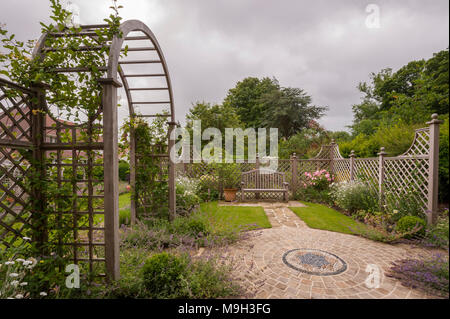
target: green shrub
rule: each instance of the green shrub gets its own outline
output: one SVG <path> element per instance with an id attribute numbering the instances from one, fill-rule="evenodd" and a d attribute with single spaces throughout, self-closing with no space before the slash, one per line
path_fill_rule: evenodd
<path id="1" fill-rule="evenodd" d="M 439 198 L 440 202 L 444 202 L 448 203 L 449 201 L 448 191 L 449 187 L 449 119 L 447 113 L 444 123 L 440 127 L 439 160 Z"/>
<path id="2" fill-rule="evenodd" d="M 299 188 L 296 192 L 294 196 L 294 199 L 308 202 L 319 203 L 328 204 L 332 204 L 332 201 L 329 190 L 318 190 L 313 187 L 308 187 L 306 188 Z"/>
<path id="3" fill-rule="evenodd" d="M 331 188 L 331 197 L 337 206 L 352 214 L 356 213 L 357 211 L 362 210 L 369 212 L 375 212 L 378 208 L 378 199 L 375 193 L 370 190 L 369 186 L 363 183 L 359 182 L 354 182 L 348 183 L 344 182 L 344 183 L 333 184 Z"/>
<path id="4" fill-rule="evenodd" d="M 185 177 L 178 177 L 176 183 L 176 193 L 177 213 L 180 215 L 188 215 L 194 211 L 198 206 L 202 200 L 196 194 L 198 182 L 196 180 Z"/>
<path id="5" fill-rule="evenodd" d="M 398 221 L 396 227 L 396 231 L 400 233 L 407 233 L 412 231 L 418 227 L 422 227 L 413 234 L 409 234 L 404 237 L 409 238 L 413 235 L 415 235 L 424 236 L 425 234 L 426 222 L 422 219 L 416 216 L 404 216 Z"/>
<path id="6" fill-rule="evenodd" d="M 124 161 L 121 160 L 119 163 L 119 179 L 122 181 L 128 181 L 130 172 L 130 166 L 128 162 Z"/>
<path id="7" fill-rule="evenodd" d="M 193 237 L 202 237 L 206 236 L 209 232 L 207 224 L 202 219 L 198 218 L 192 218 L 179 217 L 174 220 L 171 226 L 174 232 L 186 235 L 189 235 Z"/>
<path id="8" fill-rule="evenodd" d="M 131 219 L 130 213 L 130 209 L 122 209 L 124 210 L 119 210 L 119 225 L 130 225 Z"/>
<path id="9" fill-rule="evenodd" d="M 385 198 L 389 208 L 396 212 L 393 216 L 394 221 L 398 221 L 401 217 L 408 216 L 415 216 L 421 218 L 425 218 L 425 215 L 423 211 L 423 205 L 419 199 L 422 195 L 414 190 L 400 193 L 394 192 L 385 192 Z"/>
<path id="10" fill-rule="evenodd" d="M 211 298 L 216 298 L 234 296 L 239 294 L 239 287 L 231 281 L 229 277 L 230 267 L 224 266 L 220 266 L 213 260 L 208 260 L 206 261 L 200 260 L 193 263 L 190 271 L 185 282 L 185 288 L 187 291 L 189 298 L 200 298 L 204 299 Z"/>
<path id="11" fill-rule="evenodd" d="M 150 257 L 145 263 L 142 269 L 142 274 L 145 287 L 149 293 L 154 298 L 176 298 L 187 297 L 183 287 L 186 276 L 188 262 L 187 262 L 186 258 L 176 256 L 163 252 Z"/>
<path id="12" fill-rule="evenodd" d="M 199 182 L 197 186 L 196 194 L 200 197 L 201 201 L 205 202 L 206 201 L 214 201 L 219 199 L 218 184 L 216 180 L 213 175 L 204 175 L 199 178 Z"/>
<path id="13" fill-rule="evenodd" d="M 448 216 L 444 216 L 446 217 L 439 218 L 436 224 L 432 226 L 427 229 L 425 239 L 427 243 L 437 247 L 444 248 L 449 248 L 449 220 Z"/>

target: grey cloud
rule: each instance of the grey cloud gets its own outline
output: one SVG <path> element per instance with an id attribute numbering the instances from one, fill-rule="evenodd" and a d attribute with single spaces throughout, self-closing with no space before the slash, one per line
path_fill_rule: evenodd
<path id="1" fill-rule="evenodd" d="M 193 102 L 205 100 L 220 103 L 229 89 L 238 81 L 247 76 L 276 76 L 283 86 L 301 87 L 312 95 L 314 104 L 329 106 L 329 112 L 320 122 L 328 129 L 343 129 L 352 122 L 351 105 L 360 102 L 360 96 L 356 88 L 358 82 L 368 80 L 368 74 L 389 66 L 396 69 L 413 59 L 430 58 L 433 53 L 448 47 L 449 4 L 447 0 L 425 1 L 421 0 L 377 1 L 348 0 L 344 1 L 262 0 L 121 0 L 124 6 L 123 15 L 125 19 L 139 19 L 147 23 L 157 36 L 168 62 L 175 92 L 177 119 L 183 122 L 184 116 Z M 0 22 L 6 22 L 10 30 L 25 38 L 35 38 L 39 36 L 39 22 L 48 16 L 48 0 L 20 0 L 10 1 L 0 0 Z M 98 23 L 108 12 L 109 0 L 72 0 L 81 8 L 81 17 L 84 23 Z M 364 23 L 367 16 L 365 9 L 370 2 L 379 5 L 381 12 L 381 29 L 367 29 Z"/>

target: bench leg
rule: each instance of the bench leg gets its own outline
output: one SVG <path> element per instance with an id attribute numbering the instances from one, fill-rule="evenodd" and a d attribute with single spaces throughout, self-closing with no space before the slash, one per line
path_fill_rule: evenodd
<path id="1" fill-rule="evenodd" d="M 245 193 L 242 189 L 241 192 L 241 201 L 243 202 L 245 197 L 244 193 Z"/>

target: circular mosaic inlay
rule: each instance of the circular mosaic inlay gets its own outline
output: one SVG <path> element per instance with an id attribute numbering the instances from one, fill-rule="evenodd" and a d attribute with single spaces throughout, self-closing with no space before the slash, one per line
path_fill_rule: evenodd
<path id="1" fill-rule="evenodd" d="M 283 256 L 283 262 L 289 267 L 304 273 L 321 276 L 337 275 L 343 272 L 348 268 L 346 262 L 339 257 L 331 253 L 325 251 L 314 249 L 294 249 L 286 252 Z"/>

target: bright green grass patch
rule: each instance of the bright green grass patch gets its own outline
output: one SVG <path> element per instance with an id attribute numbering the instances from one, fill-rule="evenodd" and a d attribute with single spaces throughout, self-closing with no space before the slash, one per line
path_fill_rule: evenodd
<path id="1" fill-rule="evenodd" d="M 238 206 L 219 206 L 217 202 L 209 202 L 200 204 L 200 212 L 209 216 L 214 222 L 214 227 L 219 229 L 224 228 L 242 228 L 248 230 L 262 228 L 270 228 L 272 227 L 262 207 Z"/>
<path id="2" fill-rule="evenodd" d="M 128 193 L 124 193 L 119 196 L 119 223 L 120 225 L 125 224 L 129 224 L 130 220 L 130 214 L 131 194 L 129 191 Z"/>
<path id="3" fill-rule="evenodd" d="M 356 221 L 349 217 L 333 209 L 320 204 L 305 202 L 301 202 L 308 207 L 289 207 L 292 211 L 304 221 L 308 226 L 312 228 L 337 232 L 348 234 L 358 234 L 376 233 L 376 230 L 361 223 Z"/>

